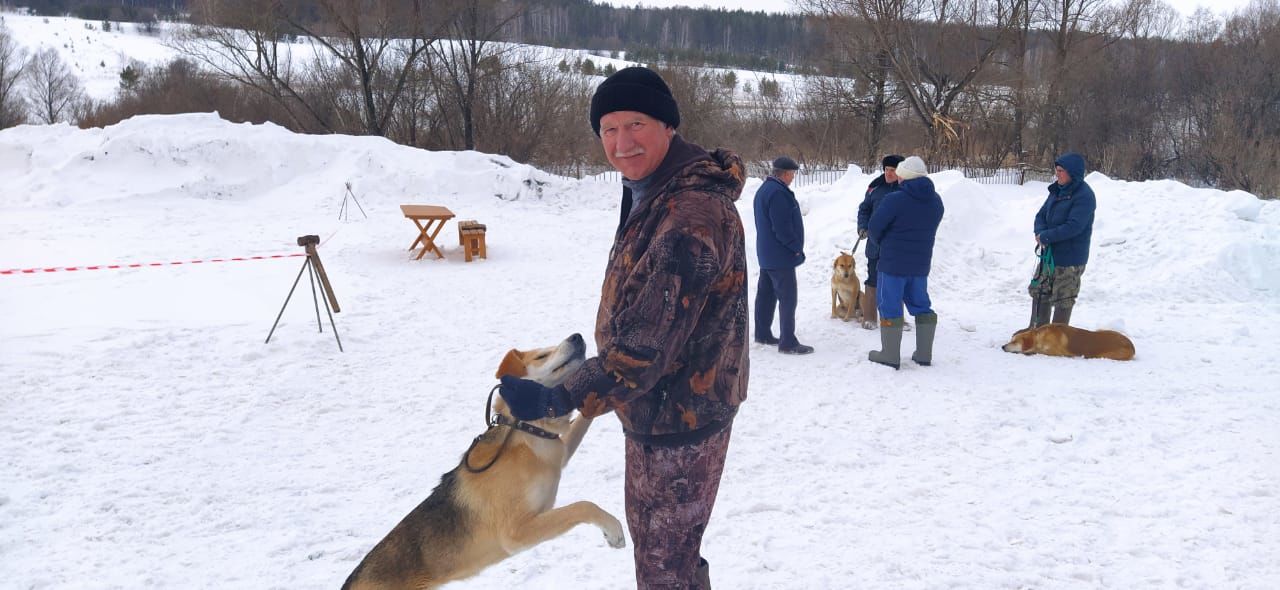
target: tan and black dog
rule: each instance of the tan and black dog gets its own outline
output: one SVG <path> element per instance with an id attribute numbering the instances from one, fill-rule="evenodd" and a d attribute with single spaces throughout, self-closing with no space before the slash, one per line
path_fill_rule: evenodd
<path id="1" fill-rule="evenodd" d="M 1020 330 L 1012 335 L 1010 342 L 1001 347 L 1004 351 L 1028 354 L 1042 354 L 1056 356 L 1094 358 L 1105 358 L 1115 360 L 1132 360 L 1135 354 L 1135 348 L 1131 340 L 1123 334 L 1108 330 L 1092 331 L 1061 324 L 1050 323 L 1039 327 Z"/>
<path id="2" fill-rule="evenodd" d="M 514 419 L 500 396 L 493 396 L 493 411 L 498 422 L 477 438 L 456 468 L 442 476 L 440 484 L 372 549 L 345 581 L 343 590 L 404 589 L 426 589 L 473 576 L 486 567 L 583 524 L 594 524 L 602 530 L 610 547 L 626 546 L 621 522 L 592 502 L 581 501 L 554 509 L 561 473 L 591 424 L 588 418 L 567 416 L 523 422 Z M 510 350 L 502 362 L 496 376 L 513 375 L 554 387 L 561 383 L 584 363 L 585 346 L 581 335 L 575 334 L 557 346 L 527 351 Z"/>
<path id="3" fill-rule="evenodd" d="M 862 312 L 858 303 L 860 295 L 860 281 L 856 273 L 855 259 L 850 253 L 842 252 L 836 258 L 833 264 L 833 274 L 831 280 L 831 317 L 849 321 L 862 316 Z"/>

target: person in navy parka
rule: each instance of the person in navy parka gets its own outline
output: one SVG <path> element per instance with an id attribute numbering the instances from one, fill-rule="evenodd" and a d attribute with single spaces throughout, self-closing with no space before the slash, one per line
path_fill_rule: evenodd
<path id="1" fill-rule="evenodd" d="M 880 316 L 881 350 L 870 352 L 868 356 L 871 361 L 897 368 L 900 364 L 900 351 L 903 328 L 903 303 L 916 319 L 916 350 L 911 357 L 918 365 L 931 365 L 933 344 L 938 316 L 934 311 L 926 288 L 936 234 L 944 213 L 943 203 L 927 173 L 924 160 L 912 155 L 897 165 L 897 176 L 901 179 L 899 190 L 884 197 L 868 223 L 868 235 L 880 245 L 880 254 L 877 301 Z"/>
<path id="2" fill-rule="evenodd" d="M 1032 328 L 1049 323 L 1051 310 L 1053 323 L 1068 324 L 1080 288 L 1081 278 L 1089 258 L 1092 229 L 1096 207 L 1096 198 L 1091 188 L 1084 180 L 1086 162 L 1079 153 L 1066 153 L 1055 161 L 1055 182 L 1048 187 L 1049 195 L 1035 217 L 1034 230 L 1037 246 L 1044 250 L 1043 259 L 1037 265 L 1037 271 L 1029 289 L 1033 304 L 1030 324 Z"/>
<path id="3" fill-rule="evenodd" d="M 899 189 L 899 180 L 895 169 L 905 158 L 899 155 L 893 154 L 882 158 L 883 173 L 871 182 L 858 209 L 857 222 L 859 238 L 867 238 L 867 228 L 871 217 L 883 197 Z M 863 328 L 874 329 L 878 326 L 876 291 L 878 278 L 879 244 L 873 240 L 868 240 L 864 252 L 867 260 L 865 286 L 865 290 L 861 300 L 861 308 L 863 315 Z"/>
<path id="4" fill-rule="evenodd" d="M 808 354 L 813 352 L 813 347 L 800 344 L 795 334 L 795 313 L 797 305 L 797 287 L 796 268 L 805 261 L 803 220 L 796 197 L 789 187 L 799 167 L 792 159 L 784 156 L 774 160 L 772 173 L 759 188 L 754 199 L 754 215 L 756 226 L 756 242 L 760 273 L 755 304 L 755 342 L 763 344 L 777 344 L 779 352 L 787 354 Z M 780 335 L 776 338 L 771 335 L 775 305 L 778 310 Z"/>

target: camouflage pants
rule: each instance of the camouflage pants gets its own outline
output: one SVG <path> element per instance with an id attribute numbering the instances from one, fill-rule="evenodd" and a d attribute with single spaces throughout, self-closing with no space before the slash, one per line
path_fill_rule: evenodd
<path id="1" fill-rule="evenodd" d="M 1046 276 L 1038 262 L 1035 277 L 1028 289 L 1033 300 L 1038 299 L 1047 304 L 1066 309 L 1073 307 L 1079 292 L 1081 284 L 1081 277 L 1085 269 L 1085 265 L 1056 267 L 1051 275 Z"/>
<path id="2" fill-rule="evenodd" d="M 729 442 L 732 424 L 705 440 L 691 444 L 671 447 L 646 445 L 627 439 L 626 444 L 625 510 L 633 544 L 638 589 L 710 590 L 707 569 L 700 553 L 701 542 L 716 498 Z"/>

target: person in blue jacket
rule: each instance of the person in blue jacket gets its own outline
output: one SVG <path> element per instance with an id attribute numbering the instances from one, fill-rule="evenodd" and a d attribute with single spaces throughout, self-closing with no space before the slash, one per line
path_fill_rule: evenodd
<path id="1" fill-rule="evenodd" d="M 924 161 L 915 155 L 900 162 L 896 171 L 900 181 L 899 190 L 885 196 L 868 222 L 868 235 L 880 245 L 877 303 L 880 316 L 881 350 L 869 352 L 869 360 L 899 369 L 903 326 L 903 303 L 916 320 L 916 350 L 911 357 L 918 365 L 929 366 L 932 360 L 932 350 L 937 321 L 927 290 L 927 282 L 936 234 L 944 213 L 943 203 L 927 173 Z"/>
<path id="2" fill-rule="evenodd" d="M 899 180 L 896 173 L 896 166 L 904 160 L 903 156 L 893 154 L 882 158 L 882 174 L 871 182 L 858 209 L 857 224 L 859 238 L 868 238 L 867 229 L 870 219 L 883 197 L 898 190 Z M 877 290 L 879 251 L 879 243 L 873 240 L 868 240 L 864 252 L 867 259 L 865 289 L 860 302 L 863 316 L 862 328 L 875 329 L 878 325 L 876 296 Z"/>
<path id="3" fill-rule="evenodd" d="M 1095 194 L 1084 180 L 1086 163 L 1079 153 L 1066 153 L 1055 161 L 1055 182 L 1048 187 L 1048 196 L 1035 217 L 1034 230 L 1037 248 L 1042 254 L 1029 289 L 1033 304 L 1029 328 L 1034 328 L 1049 323 L 1052 310 L 1052 323 L 1068 324 L 1080 288 L 1081 278 L 1089 258 L 1092 229 L 1096 208 Z"/>
<path id="4" fill-rule="evenodd" d="M 756 247 L 760 270 L 755 307 L 755 341 L 762 344 L 777 345 L 779 352 L 787 354 L 808 354 L 814 351 L 813 347 L 801 344 L 795 334 L 795 313 L 797 305 L 797 289 L 796 268 L 805 262 L 803 221 L 796 197 L 789 187 L 800 166 L 791 158 L 783 156 L 774 160 L 772 173 L 759 188 L 754 199 L 754 213 L 756 228 Z M 775 306 L 778 310 L 780 334 L 776 339 L 771 333 Z"/>

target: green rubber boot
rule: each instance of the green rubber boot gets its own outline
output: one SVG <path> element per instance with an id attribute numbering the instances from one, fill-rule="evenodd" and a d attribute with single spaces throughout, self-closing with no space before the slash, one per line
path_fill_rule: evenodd
<path id="1" fill-rule="evenodd" d="M 937 313 L 929 313 L 915 316 L 917 321 L 916 340 L 916 349 L 911 358 L 918 364 L 924 366 L 931 366 L 932 351 L 937 324 Z"/>
<path id="2" fill-rule="evenodd" d="M 869 360 L 881 364 L 892 367 L 896 370 L 900 368 L 900 352 L 904 320 L 900 317 L 889 319 L 880 319 L 880 333 L 882 344 L 882 349 L 878 351 L 870 351 L 868 355 Z"/>

